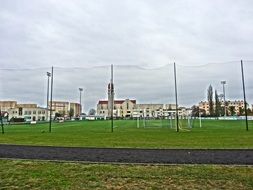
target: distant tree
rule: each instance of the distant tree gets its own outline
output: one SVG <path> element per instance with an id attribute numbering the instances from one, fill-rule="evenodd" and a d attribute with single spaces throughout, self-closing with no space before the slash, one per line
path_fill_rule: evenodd
<path id="1" fill-rule="evenodd" d="M 231 116 L 235 115 L 235 106 L 229 106 L 229 111 Z"/>
<path id="2" fill-rule="evenodd" d="M 239 114 L 240 116 L 244 115 L 244 109 L 241 107 L 239 107 Z"/>
<path id="3" fill-rule="evenodd" d="M 248 117 L 249 116 L 253 116 L 253 109 L 252 111 L 249 107 L 247 110 Z"/>
<path id="4" fill-rule="evenodd" d="M 195 117 L 199 117 L 199 107 L 195 105 L 194 106 L 193 105 L 191 109 L 192 111 L 192 116 Z"/>
<path id="5" fill-rule="evenodd" d="M 219 99 L 219 97 L 216 89 L 215 92 L 215 116 L 217 117 L 221 116 L 222 111 L 221 107 L 221 103 Z"/>
<path id="6" fill-rule="evenodd" d="M 206 113 L 205 109 L 199 109 L 200 114 L 202 117 L 206 117 L 207 114 Z"/>
<path id="7" fill-rule="evenodd" d="M 71 108 L 70 107 L 69 116 L 71 120 L 74 115 L 74 110 L 75 109 Z"/>
<path id="8" fill-rule="evenodd" d="M 211 85 L 209 85 L 207 92 L 207 98 L 209 105 L 209 112 L 210 116 L 213 116 L 214 114 L 214 110 L 213 95 L 213 89 Z"/>
<path id="9" fill-rule="evenodd" d="M 92 108 L 92 109 L 89 110 L 89 115 L 95 115 L 96 114 L 96 110 Z"/>
<path id="10" fill-rule="evenodd" d="M 63 117 L 63 114 L 61 113 L 56 112 L 55 115 L 55 119 L 59 117 Z"/>

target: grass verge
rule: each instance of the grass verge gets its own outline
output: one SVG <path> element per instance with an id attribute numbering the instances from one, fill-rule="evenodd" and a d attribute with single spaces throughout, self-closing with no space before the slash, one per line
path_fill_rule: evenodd
<path id="1" fill-rule="evenodd" d="M 67 162 L 30 161 L 23 160 L 0 160 L 0 189 L 71 189 L 157 189 L 253 189 L 253 166 L 235 166 L 213 165 L 122 165 L 100 164 L 71 163 Z"/>

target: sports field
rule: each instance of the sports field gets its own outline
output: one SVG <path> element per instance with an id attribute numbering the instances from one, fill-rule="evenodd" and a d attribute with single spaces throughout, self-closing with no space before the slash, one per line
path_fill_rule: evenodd
<path id="1" fill-rule="evenodd" d="M 94 164 L 80 163 L 19 160 L 0 159 L 0 186 L 4 189 L 49 189 L 53 187 L 55 189 L 253 189 L 253 166 L 204 165 L 140 165 L 122 164 L 118 165 L 110 164 Z M 114 133 L 111 132 L 111 125 L 110 121 L 79 121 L 59 123 L 53 123 L 52 128 L 52 133 L 48 133 L 48 124 L 26 125 L 13 125 L 5 126 L 5 134 L 0 134 L 0 144 L 18 144 L 51 146 L 88 147 L 121 147 L 144 148 L 199 148 L 204 149 L 243 148 L 241 149 L 253 148 L 253 131 L 252 122 L 249 123 L 249 131 L 245 131 L 245 125 L 243 121 L 225 121 L 203 120 L 201 129 L 198 122 L 194 120 L 192 128 L 188 128 L 187 121 L 181 121 L 180 126 L 180 132 L 176 132 L 175 125 L 171 126 L 166 124 L 166 121 L 148 121 L 145 128 L 141 121 L 138 129 L 136 121 L 130 120 L 118 120 L 114 122 Z"/>
<path id="2" fill-rule="evenodd" d="M 200 128 L 198 120 L 194 121 L 192 128 L 187 128 L 187 121 L 181 121 L 180 126 L 180 132 L 175 132 L 175 125 L 164 124 L 165 121 L 149 121 L 149 125 L 144 126 L 141 120 L 138 129 L 136 120 L 116 120 L 114 123 L 114 133 L 111 132 L 111 121 L 76 121 L 52 124 L 52 133 L 48 132 L 48 123 L 32 125 L 28 124 L 24 125 L 5 125 L 5 134 L 0 134 L 0 143 L 5 144 L 40 145 L 47 146 L 88 147 L 118 147 L 141 148 L 197 148 L 204 149 L 243 148 L 241 149 L 253 148 L 253 132 L 252 121 L 249 122 L 249 131 L 245 131 L 245 125 L 244 121 L 229 121 L 207 120 L 202 120 L 202 127 Z"/>

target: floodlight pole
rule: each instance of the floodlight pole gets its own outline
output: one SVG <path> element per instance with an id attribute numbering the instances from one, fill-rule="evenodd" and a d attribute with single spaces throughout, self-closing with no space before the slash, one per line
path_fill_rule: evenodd
<path id="1" fill-rule="evenodd" d="M 138 105 L 138 109 L 136 110 L 138 110 L 137 121 L 137 128 L 139 128 L 140 114 L 140 110 Z"/>
<path id="2" fill-rule="evenodd" d="M 243 87 L 244 101 L 244 105 L 245 117 L 246 127 L 246 131 L 248 131 L 248 120 L 247 107 L 246 96 L 245 87 L 244 72 L 243 66 L 243 62 L 241 59 L 241 66 L 242 80 Z"/>
<path id="3" fill-rule="evenodd" d="M 49 129 L 49 133 L 51 133 L 52 121 L 52 103 L 53 89 L 53 67 L 52 65 L 51 78 L 51 88 L 50 103 L 50 116 Z"/>
<path id="4" fill-rule="evenodd" d="M 224 102 L 224 106 L 225 118 L 227 116 L 226 105 L 225 92 L 225 87 L 226 81 L 221 81 L 221 83 L 223 86 L 223 94 Z"/>
<path id="5" fill-rule="evenodd" d="M 47 120 L 48 122 L 48 117 L 49 103 L 49 83 L 50 85 L 49 80 L 50 82 L 51 73 L 49 72 L 47 72 L 47 78 L 48 76 L 47 85 Z"/>
<path id="6" fill-rule="evenodd" d="M 79 88 L 80 94 L 80 115 L 81 117 L 82 109 L 81 99 L 83 88 Z"/>
<path id="7" fill-rule="evenodd" d="M 111 82 L 110 87 L 111 101 L 111 132 L 113 132 L 113 127 L 114 123 L 112 122 L 114 122 L 113 119 L 113 114 L 114 100 L 114 94 L 112 93 L 114 93 L 113 78 L 113 65 L 111 65 Z"/>
<path id="8" fill-rule="evenodd" d="M 178 105 L 177 90 L 177 85 L 176 70 L 176 65 L 174 61 L 174 73 L 175 87 L 175 93 L 176 107 L 176 131 L 179 132 L 179 128 L 178 121 L 179 120 L 178 115 Z"/>
<path id="9" fill-rule="evenodd" d="M 2 112 L 0 108 L 0 114 L 1 124 L 2 134 L 4 134 L 4 127 L 3 123 Z"/>
<path id="10" fill-rule="evenodd" d="M 199 119 L 200 129 L 202 127 L 202 123 L 200 109 L 199 111 Z"/>

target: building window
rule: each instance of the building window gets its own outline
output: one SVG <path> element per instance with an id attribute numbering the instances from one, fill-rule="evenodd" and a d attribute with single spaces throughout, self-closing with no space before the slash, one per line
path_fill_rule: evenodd
<path id="1" fill-rule="evenodd" d="M 19 116 L 20 116 L 24 113 L 22 113 L 22 108 L 19 108 L 18 111 Z"/>
<path id="2" fill-rule="evenodd" d="M 34 109 L 33 114 L 36 114 L 36 110 L 35 111 Z"/>
<path id="3" fill-rule="evenodd" d="M 28 112 L 26 111 L 23 113 L 26 115 L 28 115 Z"/>

